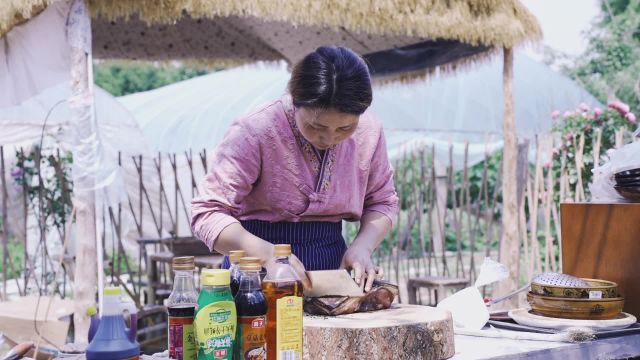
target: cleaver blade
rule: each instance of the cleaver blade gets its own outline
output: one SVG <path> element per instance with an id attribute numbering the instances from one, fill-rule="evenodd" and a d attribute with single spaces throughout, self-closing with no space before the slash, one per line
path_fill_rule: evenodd
<path id="1" fill-rule="evenodd" d="M 340 270 L 330 270 L 308 271 L 306 273 L 312 284 L 312 288 L 304 291 L 304 295 L 308 297 L 337 296 L 348 296 L 355 297 L 364 295 L 363 290 L 358 286 L 350 275 L 346 270 L 342 269 Z"/>

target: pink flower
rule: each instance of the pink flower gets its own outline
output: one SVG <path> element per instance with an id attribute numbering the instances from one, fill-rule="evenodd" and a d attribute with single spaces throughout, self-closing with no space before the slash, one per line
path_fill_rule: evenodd
<path id="1" fill-rule="evenodd" d="M 608 104 L 608 107 L 617 110 L 620 114 L 624 116 L 628 113 L 630 109 L 629 105 L 619 101 L 613 101 Z"/>
<path id="2" fill-rule="evenodd" d="M 571 132 L 570 132 L 566 134 L 565 137 L 568 141 L 572 140 L 574 136 L 575 135 Z"/>
<path id="3" fill-rule="evenodd" d="M 554 110 L 551 114 L 552 119 L 557 119 L 560 115 L 561 114 L 559 110 Z"/>
<path id="4" fill-rule="evenodd" d="M 548 169 L 551 168 L 551 163 L 552 162 L 549 161 L 545 162 L 544 167 L 544 168 Z"/>
<path id="5" fill-rule="evenodd" d="M 630 123 L 635 124 L 636 124 L 636 116 L 632 113 L 630 112 L 626 114 L 625 117 Z"/>
<path id="6" fill-rule="evenodd" d="M 587 112 L 591 109 L 590 108 L 586 103 L 581 103 L 579 106 L 579 110 L 583 112 Z"/>
<path id="7" fill-rule="evenodd" d="M 594 112 L 595 118 L 601 117 L 600 116 L 603 112 L 603 110 L 601 108 L 597 107 L 594 108 Z"/>
<path id="8" fill-rule="evenodd" d="M 576 115 L 575 114 L 575 113 L 570 111 L 566 111 L 563 116 L 565 118 L 571 117 Z"/>

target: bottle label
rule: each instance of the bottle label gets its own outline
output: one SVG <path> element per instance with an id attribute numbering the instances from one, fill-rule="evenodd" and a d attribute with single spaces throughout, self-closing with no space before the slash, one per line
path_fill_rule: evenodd
<path id="1" fill-rule="evenodd" d="M 177 317 L 169 316 L 168 336 L 169 344 L 169 350 L 170 358 L 178 360 L 196 360 L 197 354 L 197 348 L 193 326 L 193 317 Z"/>
<path id="2" fill-rule="evenodd" d="M 198 348 L 198 360 L 232 360 L 233 356 L 234 340 L 236 332 L 236 323 L 237 319 L 236 312 L 235 303 L 231 301 L 219 301 L 207 305 L 200 309 L 196 315 L 194 323 L 196 339 Z"/>
<path id="3" fill-rule="evenodd" d="M 238 347 L 238 351 L 239 359 L 266 360 L 266 339 L 265 335 L 266 331 L 266 316 L 238 316 L 238 334 L 237 338 L 239 342 Z"/>
<path id="4" fill-rule="evenodd" d="M 303 346 L 303 301 L 302 297 L 292 296 L 287 296 L 276 300 L 276 348 L 277 360 L 298 360 L 302 359 Z"/>

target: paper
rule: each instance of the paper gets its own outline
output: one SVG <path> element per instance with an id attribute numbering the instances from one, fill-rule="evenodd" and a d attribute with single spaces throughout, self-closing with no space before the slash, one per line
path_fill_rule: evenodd
<path id="1" fill-rule="evenodd" d="M 305 296 L 310 297 L 335 296 L 363 296 L 364 292 L 358 286 L 346 270 L 324 270 L 320 271 L 308 271 L 307 274 L 312 284 L 312 289 L 304 289 Z"/>
<path id="2" fill-rule="evenodd" d="M 446 298 L 439 303 L 436 307 L 451 311 L 454 324 L 458 327 L 462 327 L 470 329 L 482 329 L 489 319 L 490 315 L 482 296 L 478 288 L 492 283 L 506 279 L 509 275 L 508 271 L 504 265 L 492 260 L 487 257 L 481 266 L 479 274 L 474 286 L 468 287 Z"/>

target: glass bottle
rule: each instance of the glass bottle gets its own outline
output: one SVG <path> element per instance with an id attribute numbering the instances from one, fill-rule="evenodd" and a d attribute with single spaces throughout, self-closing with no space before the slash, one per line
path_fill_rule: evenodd
<path id="1" fill-rule="evenodd" d="M 168 346 L 170 357 L 177 360 L 195 360 L 197 356 L 197 350 L 193 325 L 198 295 L 196 291 L 193 272 L 195 267 L 193 255 L 185 257 L 175 257 L 172 261 L 172 267 L 174 271 L 174 276 L 173 289 L 167 301 L 168 317 Z"/>
<path id="2" fill-rule="evenodd" d="M 240 259 L 239 265 L 240 275 L 240 285 L 239 290 L 235 298 L 236 307 L 238 316 L 238 326 L 236 338 L 236 344 L 235 359 L 265 360 L 267 355 L 266 352 L 266 339 L 265 335 L 267 319 L 267 304 L 266 299 L 262 291 L 260 274 L 261 268 L 261 264 L 260 259 L 252 257 L 245 257 Z"/>
<path id="3" fill-rule="evenodd" d="M 231 266 L 229 268 L 231 276 L 231 283 L 230 285 L 232 293 L 232 296 L 236 297 L 234 296 L 237 294 L 239 285 L 240 277 L 240 273 L 238 264 L 240 259 L 246 255 L 245 250 L 234 250 L 229 252 L 229 258 Z"/>
<path id="4" fill-rule="evenodd" d="M 302 359 L 303 301 L 303 285 L 289 262 L 291 251 L 291 245 L 274 245 L 275 265 L 268 271 L 263 283 L 263 291 L 267 301 L 267 358 L 276 360 L 285 359 Z"/>

